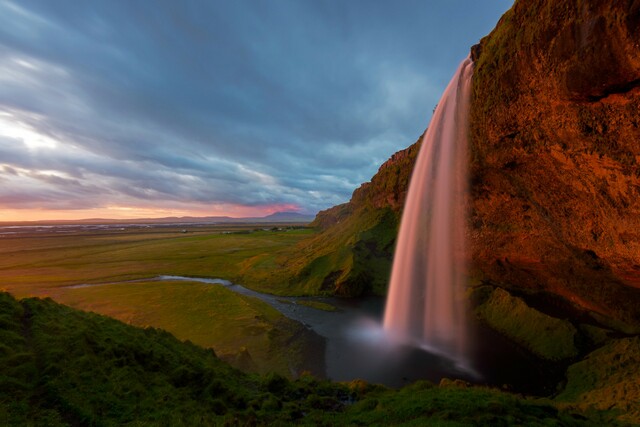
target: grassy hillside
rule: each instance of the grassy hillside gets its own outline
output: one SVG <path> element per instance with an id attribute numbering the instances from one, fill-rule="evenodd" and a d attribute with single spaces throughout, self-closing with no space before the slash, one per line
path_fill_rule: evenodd
<path id="1" fill-rule="evenodd" d="M 566 426 L 614 424 L 606 413 L 594 412 L 589 418 L 544 399 L 528 399 L 495 390 L 466 386 L 460 383 L 445 382 L 438 387 L 423 381 L 396 392 L 356 381 L 350 384 L 328 383 L 306 376 L 292 382 L 275 374 L 264 376 L 243 374 L 218 359 L 213 351 L 179 341 L 169 334 L 154 328 L 139 329 L 100 315 L 77 311 L 48 300 L 26 299 L 18 301 L 5 293 L 0 294 L 0 424 L 50 426 L 83 425 L 289 425 L 293 423 L 311 425 L 352 425 L 389 424 L 454 426 L 465 425 L 557 425 Z"/>
<path id="2" fill-rule="evenodd" d="M 276 253 L 259 255 L 245 262 L 241 280 L 249 286 L 274 293 L 287 294 L 334 294 L 344 296 L 355 296 L 367 293 L 385 295 L 391 268 L 391 262 L 402 209 L 415 159 L 421 143 L 417 142 L 410 147 L 395 154 L 382 165 L 372 180 L 355 190 L 349 202 L 319 213 L 311 225 L 317 230 L 316 234 L 298 243 L 295 247 L 285 248 Z"/>
<path id="3" fill-rule="evenodd" d="M 397 231 L 398 220 L 396 213 L 388 209 L 378 210 L 363 209 L 356 215 L 349 216 L 333 226 L 316 234 L 296 245 L 274 253 L 258 255 L 245 261 L 241 273 L 241 282 L 250 287 L 271 293 L 285 295 L 294 295 L 335 294 L 343 296 L 357 296 L 369 291 L 384 295 L 391 265 L 391 255 Z"/>
<path id="4" fill-rule="evenodd" d="M 322 372 L 323 366 L 305 360 L 305 348 L 314 336 L 300 324 L 289 319 L 267 304 L 255 298 L 240 295 L 221 286 L 181 281 L 127 283 L 72 289 L 58 295 L 57 300 L 74 307 L 106 315 L 136 326 L 144 327 L 151 326 L 169 331 L 179 339 L 188 340 L 200 346 L 214 349 L 221 358 L 246 371 L 266 373 L 275 372 L 288 376 L 295 376 L 304 369 L 311 369 L 315 372 Z"/>

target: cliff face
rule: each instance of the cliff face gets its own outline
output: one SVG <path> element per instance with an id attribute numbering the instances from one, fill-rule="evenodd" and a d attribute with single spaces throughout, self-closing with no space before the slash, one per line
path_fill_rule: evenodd
<path id="1" fill-rule="evenodd" d="M 242 283 L 275 293 L 292 295 L 301 294 L 331 294 L 345 296 L 356 296 L 366 293 L 385 294 L 390 272 L 393 253 L 400 217 L 413 167 L 420 143 L 416 142 L 410 147 L 395 154 L 381 166 L 370 182 L 363 184 L 355 190 L 350 201 L 319 213 L 311 225 L 319 231 L 311 237 L 266 259 L 259 257 L 248 260 L 237 280 Z"/>
<path id="2" fill-rule="evenodd" d="M 350 201 L 319 213 L 311 225 L 320 229 L 320 233 L 310 241 L 303 242 L 297 249 L 297 254 L 292 257 L 294 264 L 306 265 L 295 274 L 294 282 L 305 283 L 308 290 L 325 292 L 348 296 L 354 296 L 369 292 L 384 294 L 390 273 L 392 256 L 401 213 L 413 168 L 420 144 L 420 140 L 407 149 L 397 152 L 381 166 L 370 182 L 363 184 L 355 190 Z"/>
<path id="3" fill-rule="evenodd" d="M 494 31 L 472 50 L 475 65 L 470 134 L 471 152 L 471 218 L 470 235 L 475 275 L 481 280 L 527 291 L 546 291 L 563 297 L 582 307 L 631 323 L 640 323 L 640 115 L 640 1 L 585 1 L 519 0 L 502 18 Z"/>
<path id="4" fill-rule="evenodd" d="M 471 190 L 469 231 L 474 282 L 500 286 L 526 297 L 534 294 L 550 297 L 557 303 L 574 305 L 632 324 L 640 324 L 640 90 L 640 0 L 604 1 L 519 0 L 501 19 L 492 33 L 471 49 L 475 65 L 470 131 Z M 416 145 L 393 156 L 370 182 L 355 191 L 351 202 L 320 213 L 314 222 L 326 240 L 348 234 L 352 245 L 360 240 L 361 231 L 372 224 L 362 218 L 383 211 L 391 212 L 396 227 L 417 149 Z M 334 280 L 349 267 L 328 267 L 324 282 L 346 294 L 357 294 L 367 287 L 361 284 L 352 289 L 350 280 L 339 284 Z M 391 255 L 393 237 L 369 262 L 374 263 Z M 377 282 L 375 289 L 382 292 L 385 285 Z"/>

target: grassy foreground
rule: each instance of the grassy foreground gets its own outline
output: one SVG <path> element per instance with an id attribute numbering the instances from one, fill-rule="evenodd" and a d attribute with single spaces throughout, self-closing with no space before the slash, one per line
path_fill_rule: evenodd
<path id="1" fill-rule="evenodd" d="M 51 300 L 25 299 L 18 301 L 6 293 L 0 293 L 0 425 L 64 426 L 69 425 L 176 425 L 347 425 L 394 424 L 451 426 L 474 425 L 515 425 L 546 426 L 615 425 L 613 421 L 600 418 L 601 413 L 592 413 L 590 418 L 563 408 L 548 400 L 527 399 L 499 391 L 449 382 L 437 386 L 423 381 L 397 391 L 356 381 L 349 384 L 328 383 L 306 375 L 292 382 L 276 374 L 261 376 L 245 374 L 232 368 L 217 358 L 213 351 L 179 341 L 166 332 L 152 328 L 140 329 L 103 316 L 79 311 L 57 304 Z"/>

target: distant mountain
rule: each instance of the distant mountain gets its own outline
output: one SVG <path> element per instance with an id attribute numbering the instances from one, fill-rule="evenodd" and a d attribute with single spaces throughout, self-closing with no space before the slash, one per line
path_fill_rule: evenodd
<path id="1" fill-rule="evenodd" d="M 0 226 L 5 225 L 65 225 L 94 224 L 191 224 L 208 224 L 231 223 L 308 223 L 314 220 L 314 215 L 307 215 L 294 212 L 277 212 L 263 217 L 243 217 L 237 218 L 226 216 L 218 216 L 196 217 L 189 216 L 177 217 L 149 218 L 123 219 L 93 218 L 74 220 L 48 220 L 36 221 L 10 222 L 0 222 Z"/>
<path id="2" fill-rule="evenodd" d="M 295 212 L 277 212 L 261 218 L 257 218 L 255 219 L 267 222 L 301 222 L 308 223 L 314 220 L 314 215 L 306 215 Z"/>

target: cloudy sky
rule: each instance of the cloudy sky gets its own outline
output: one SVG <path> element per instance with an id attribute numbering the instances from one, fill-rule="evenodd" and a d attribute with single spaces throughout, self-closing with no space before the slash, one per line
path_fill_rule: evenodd
<path id="1" fill-rule="evenodd" d="M 412 144 L 427 126 L 434 107 L 460 61 L 466 57 L 470 47 L 491 30 L 513 0 L 320 0 L 128 1 L 0 0 L 0 221 L 92 217 L 146 217 L 180 215 L 214 215 L 255 216 L 288 209 L 310 214 L 348 200 L 355 187 L 371 178 L 381 163 L 396 151 Z"/>

